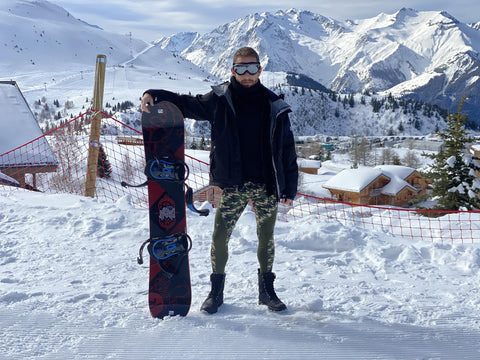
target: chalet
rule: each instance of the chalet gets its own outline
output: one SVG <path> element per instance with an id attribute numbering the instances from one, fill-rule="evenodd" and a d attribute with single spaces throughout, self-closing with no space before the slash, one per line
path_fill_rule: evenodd
<path id="1" fill-rule="evenodd" d="M 469 147 L 470 154 L 472 154 L 474 158 L 480 159 L 480 144 L 474 144 Z M 479 171 L 475 171 L 477 178 L 480 178 L 480 173 Z M 480 164 L 480 160 L 476 162 L 479 162 Z"/>
<path id="2" fill-rule="evenodd" d="M 0 117 L 0 173 L 4 174 L 2 184 L 8 184 L 4 178 L 12 179 L 23 187 L 35 186 L 35 175 L 39 173 L 52 172 L 56 170 L 58 164 L 55 156 L 53 152 L 45 138 L 33 114 L 15 81 L 0 81 L 0 106 L 2 110 Z M 26 174 L 32 174 L 32 184 L 28 186 L 25 181 Z"/>
<path id="3" fill-rule="evenodd" d="M 193 195 L 193 201 L 196 201 L 203 202 L 207 201 L 215 207 L 219 207 L 220 199 L 222 194 L 222 190 L 218 187 L 216 186 L 208 185 L 195 191 Z"/>
<path id="4" fill-rule="evenodd" d="M 364 205 L 389 205 L 403 207 L 408 206 L 415 197 L 425 194 L 428 186 L 427 180 L 422 177 L 415 169 L 409 167 L 389 165 L 387 166 L 378 166 L 374 168 L 345 169 L 327 181 L 323 187 L 329 190 L 333 198 L 337 200 L 347 202 Z"/>
<path id="5" fill-rule="evenodd" d="M 298 162 L 298 167 L 299 171 L 310 174 L 317 174 L 317 173 L 321 166 L 321 161 L 317 159 L 311 158 L 309 159 L 299 159 Z"/>

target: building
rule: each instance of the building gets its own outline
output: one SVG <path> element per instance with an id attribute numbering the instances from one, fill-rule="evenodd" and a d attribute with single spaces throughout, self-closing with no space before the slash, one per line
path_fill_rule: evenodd
<path id="1" fill-rule="evenodd" d="M 402 207 L 409 206 L 414 198 L 427 192 L 428 181 L 420 175 L 415 169 L 403 166 L 387 165 L 383 165 L 372 168 L 345 169 L 330 179 L 322 186 L 330 191 L 332 198 L 340 201 L 364 205 L 388 205 Z"/>
<path id="2" fill-rule="evenodd" d="M 317 159 L 313 158 L 313 156 L 309 158 L 311 159 L 298 159 L 298 170 L 305 173 L 312 174 L 317 174 L 317 173 L 321 166 L 321 161 Z"/>
<path id="3" fill-rule="evenodd" d="M 31 187 L 35 188 L 35 177 L 37 173 L 43 173 L 55 171 L 58 165 L 57 160 L 50 146 L 45 138 L 29 106 L 15 81 L 0 81 L 0 107 L 2 111 L 0 115 L 0 173 L 11 179 L 14 179 L 22 187 Z M 32 174 L 32 183 L 27 185 L 25 177 L 28 174 Z M 9 184 L 5 181 L 2 181 L 3 184 Z"/>

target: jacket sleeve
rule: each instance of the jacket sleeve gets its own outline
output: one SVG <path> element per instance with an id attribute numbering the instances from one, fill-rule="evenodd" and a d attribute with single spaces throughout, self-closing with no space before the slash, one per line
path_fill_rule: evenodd
<path id="1" fill-rule="evenodd" d="M 297 191 L 298 181 L 298 171 L 297 158 L 294 138 L 293 134 L 291 130 L 291 126 L 288 114 L 284 114 L 285 119 L 282 122 L 283 132 L 282 130 L 283 136 L 282 142 L 283 146 L 282 157 L 284 176 L 285 186 L 281 196 L 289 199 L 294 199 L 296 195 Z"/>
<path id="2" fill-rule="evenodd" d="M 211 120 L 213 118 L 213 114 L 216 95 L 212 91 L 206 94 L 193 96 L 191 95 L 181 95 L 170 91 L 149 89 L 143 93 L 149 93 L 153 98 L 155 104 L 164 101 L 168 101 L 174 103 L 181 111 L 185 118 L 188 118 L 198 120 Z"/>

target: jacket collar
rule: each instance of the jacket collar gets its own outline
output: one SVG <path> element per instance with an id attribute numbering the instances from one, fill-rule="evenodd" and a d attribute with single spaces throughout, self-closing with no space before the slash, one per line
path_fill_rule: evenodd
<path id="1" fill-rule="evenodd" d="M 291 113 L 291 107 L 282 99 L 277 95 L 271 91 L 272 90 L 267 89 L 269 100 L 271 105 L 272 113 L 275 116 L 286 111 Z M 217 96 L 226 98 L 233 111 L 233 104 L 231 98 L 231 93 L 229 89 L 230 82 L 227 81 L 221 84 L 212 86 L 212 90 Z"/>

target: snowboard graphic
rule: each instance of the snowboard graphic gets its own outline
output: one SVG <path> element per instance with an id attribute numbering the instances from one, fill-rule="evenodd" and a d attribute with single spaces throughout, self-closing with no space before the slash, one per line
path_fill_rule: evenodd
<path id="1" fill-rule="evenodd" d="M 186 316 L 189 310 L 191 301 L 191 291 L 188 252 L 191 246 L 191 241 L 186 232 L 185 175 L 189 173 L 184 162 L 184 121 L 182 113 L 174 104 L 167 102 L 162 102 L 150 108 L 150 113 L 142 112 L 142 125 L 146 162 L 146 169 L 148 192 L 150 237 L 142 246 L 140 250 L 139 263 L 143 262 L 142 257 L 143 248 L 147 243 L 150 257 L 149 294 L 148 299 L 151 315 L 158 318 L 177 315 Z"/>

